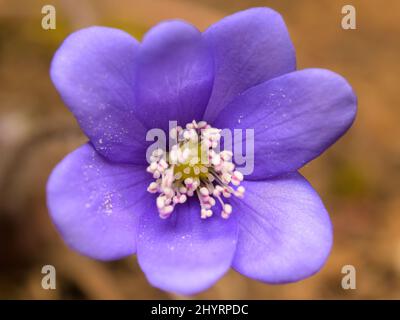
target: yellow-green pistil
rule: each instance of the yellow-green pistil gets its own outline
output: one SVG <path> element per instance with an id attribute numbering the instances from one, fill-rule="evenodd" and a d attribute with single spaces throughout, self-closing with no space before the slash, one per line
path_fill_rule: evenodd
<path id="1" fill-rule="evenodd" d="M 222 207 L 221 214 L 222 218 L 228 218 L 232 211 L 231 205 L 224 202 L 222 198 L 229 198 L 232 194 L 242 198 L 245 190 L 240 184 L 243 179 L 242 173 L 236 170 L 232 160 L 232 152 L 227 150 L 221 152 L 217 151 L 221 137 L 220 130 L 212 127 L 204 121 L 198 122 L 194 121 L 186 125 L 185 129 L 178 127 L 171 130 L 170 135 L 179 142 L 172 147 L 169 153 L 157 148 L 152 154 L 147 171 L 153 174 L 155 181 L 150 184 L 147 190 L 152 193 L 159 193 L 156 202 L 161 219 L 169 217 L 177 204 L 186 202 L 188 197 L 197 195 L 201 209 L 201 218 L 205 219 L 213 215 L 213 208 L 218 201 Z M 235 190 L 232 185 L 237 187 Z"/>

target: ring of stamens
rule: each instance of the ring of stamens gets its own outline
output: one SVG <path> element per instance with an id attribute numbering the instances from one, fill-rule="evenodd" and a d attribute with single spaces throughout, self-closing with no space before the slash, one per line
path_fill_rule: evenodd
<path id="1" fill-rule="evenodd" d="M 229 198 L 233 195 L 242 198 L 246 189 L 239 185 L 243 179 L 242 173 L 236 169 L 232 159 L 232 152 L 227 150 L 218 152 L 221 137 L 220 130 L 212 127 L 204 121 L 197 122 L 193 120 L 184 128 L 177 126 L 170 131 L 170 136 L 178 142 L 173 145 L 168 153 L 156 148 L 152 153 L 147 171 L 152 174 L 155 181 L 148 186 L 147 191 L 151 193 L 159 193 L 156 202 L 160 217 L 164 219 L 169 217 L 177 204 L 185 203 L 189 197 L 197 195 L 201 209 L 201 218 L 206 219 L 213 215 L 213 208 L 217 203 L 222 207 L 221 216 L 227 220 L 232 212 L 232 206 L 224 202 L 223 198 Z"/>

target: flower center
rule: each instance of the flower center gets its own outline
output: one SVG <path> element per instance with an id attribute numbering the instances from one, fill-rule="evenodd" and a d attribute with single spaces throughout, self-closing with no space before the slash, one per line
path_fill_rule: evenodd
<path id="1" fill-rule="evenodd" d="M 172 129 L 169 135 L 178 142 L 173 145 L 168 153 L 160 149 L 154 150 L 150 158 L 150 164 L 147 168 L 148 172 L 152 174 L 155 181 L 150 183 L 147 190 L 151 193 L 159 193 L 156 202 L 160 217 L 164 219 L 169 217 L 177 204 L 185 203 L 189 197 L 197 196 L 201 209 L 201 218 L 206 219 L 213 215 L 213 208 L 218 202 L 221 208 L 221 217 L 228 219 L 233 209 L 231 205 L 224 202 L 223 198 L 229 198 L 233 195 L 242 198 L 246 189 L 239 185 L 243 179 L 242 173 L 236 170 L 232 160 L 232 152 L 227 150 L 219 152 L 221 130 L 212 127 L 204 121 L 198 122 L 194 121 L 187 124 L 185 129 L 179 126 Z"/>

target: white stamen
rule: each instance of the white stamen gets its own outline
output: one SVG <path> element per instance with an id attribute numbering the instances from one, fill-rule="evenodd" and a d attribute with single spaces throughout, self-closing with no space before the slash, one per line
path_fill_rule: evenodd
<path id="1" fill-rule="evenodd" d="M 221 214 L 222 218 L 228 219 L 232 212 L 232 205 L 223 202 L 222 197 L 229 198 L 233 195 L 240 198 L 244 196 L 245 188 L 240 185 L 244 178 L 242 173 L 236 170 L 232 161 L 233 153 L 227 150 L 220 152 L 216 150 L 220 142 L 221 136 L 221 130 L 212 127 L 204 121 L 197 122 L 193 121 L 187 124 L 185 128 L 179 127 L 173 128 L 170 132 L 170 136 L 178 141 L 171 149 L 169 154 L 160 149 L 155 149 L 150 157 L 151 164 L 145 169 L 157 180 L 150 183 L 147 189 L 149 193 L 160 193 L 156 200 L 156 204 L 159 212 L 160 218 L 165 219 L 169 217 L 174 209 L 175 205 L 185 203 L 189 197 L 197 195 L 200 205 L 202 219 L 210 218 L 213 214 L 213 208 L 218 202 L 222 209 Z M 233 189 L 232 185 L 238 188 Z"/>

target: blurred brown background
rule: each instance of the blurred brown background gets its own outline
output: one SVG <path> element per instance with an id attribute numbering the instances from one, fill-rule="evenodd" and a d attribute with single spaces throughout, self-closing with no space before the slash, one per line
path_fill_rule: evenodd
<path id="1" fill-rule="evenodd" d="M 359 97 L 359 112 L 355 124 L 348 134 L 326 153 L 302 170 L 321 195 L 331 215 L 335 230 L 333 251 L 326 265 L 320 273 L 308 279 L 294 284 L 273 286 L 256 282 L 231 271 L 212 288 L 195 297 L 218 299 L 338 298 L 343 299 L 366 298 L 400 298 L 400 128 L 398 124 L 400 113 L 400 98 L 398 78 L 400 71 L 400 24 L 399 19 L 400 1 L 357 0 L 231 1 L 204 0 L 200 1 L 158 0 L 146 1 L 4 1 L 0 0 L 0 298 L 51 299 L 67 298 L 100 299 L 106 298 L 153 299 L 182 298 L 152 288 L 147 282 L 134 257 L 111 263 L 98 262 L 78 255 L 67 248 L 60 239 L 49 219 L 45 203 L 45 183 L 50 172 L 56 163 L 85 140 L 72 116 L 62 103 L 49 79 L 49 63 L 55 50 L 68 34 L 82 27 L 96 24 L 121 28 L 140 38 L 147 29 L 159 21 L 169 18 L 182 18 L 204 30 L 208 25 L 233 12 L 253 6 L 269 6 L 280 12 L 285 19 L 297 52 L 298 68 L 321 67 L 331 69 L 345 76 L 353 86 Z M 41 267 L 47 264 L 53 264 L 57 270 L 57 290 L 42 290 L 41 285 Z M 41 28 L 41 7 L 46 4 L 53 4 L 57 11 L 57 29 L 46 31 Z M 355 265 L 357 272 L 357 290 L 343 290 L 341 286 L 341 267 L 347 264 Z M 341 26 L 341 7 L 350 3 L 357 9 L 357 30 L 343 30 Z"/>

